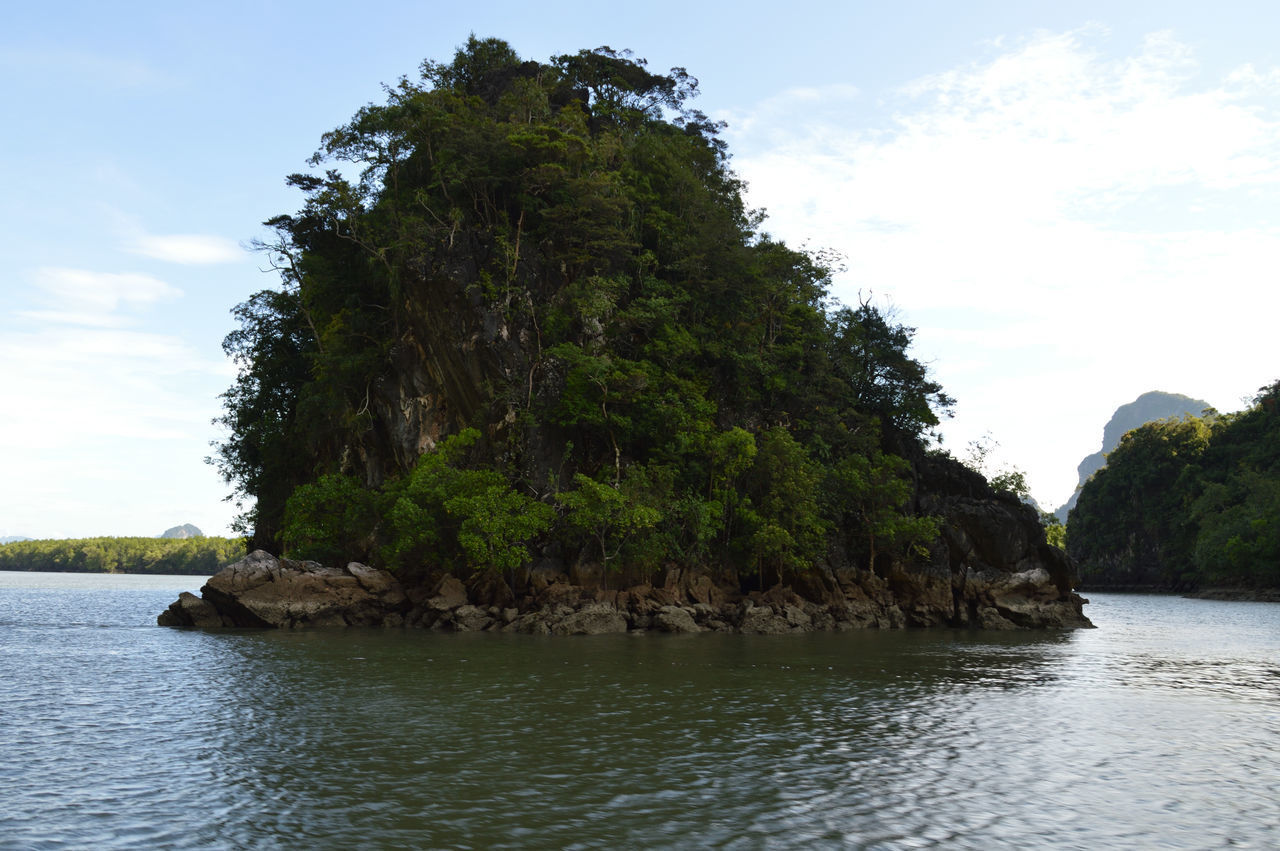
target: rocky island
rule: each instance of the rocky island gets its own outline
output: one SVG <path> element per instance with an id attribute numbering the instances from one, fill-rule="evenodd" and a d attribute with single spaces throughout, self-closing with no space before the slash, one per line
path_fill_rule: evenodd
<path id="1" fill-rule="evenodd" d="M 161 623 L 202 626 L 392 625 L 562 633 L 634 630 L 780 632 L 871 626 L 1071 627 L 1088 625 L 1067 555 L 1047 543 L 1036 513 L 939 449 L 933 431 L 954 403 L 908 351 L 913 333 L 868 295 L 845 307 L 830 292 L 839 257 L 789 247 L 762 230 L 763 213 L 747 208 L 718 124 L 690 106 L 698 82 L 681 67 L 659 75 L 629 53 L 600 47 L 539 62 L 523 60 L 502 40 L 472 38 L 450 63 L 424 62 L 420 81 L 403 80 L 324 140 L 312 162 L 359 165 L 288 178 L 307 197 L 301 211 L 269 221 L 275 237 L 261 246 L 282 280 L 234 309 L 241 326 L 224 342 L 240 373 L 224 397 L 227 434 L 214 461 L 249 509 L 242 518 L 254 552 L 169 608 Z"/>
<path id="2" fill-rule="evenodd" d="M 863 628 L 946 626 L 996 629 L 1089 627 L 1080 596 L 1072 591 L 1073 566 L 1062 551 L 1047 545 L 1038 521 L 1026 505 L 990 490 L 972 471 L 951 469 L 953 493 L 932 503 L 948 518 L 929 561 L 887 562 L 885 576 L 855 567 L 809 571 L 795 577 L 795 584 L 748 591 L 702 571 L 671 565 L 653 580 L 618 590 L 601 587 L 598 574 L 570 571 L 548 559 L 521 571 L 514 587 L 481 573 L 467 583 L 448 573 L 403 584 L 393 573 L 351 561 L 344 569 L 276 557 L 260 549 L 211 577 L 199 597 L 185 592 L 157 620 L 166 626 L 287 628 L 360 626 L 411 627 L 455 631 L 506 631 L 562 635 L 636 631 L 687 632 L 715 631 L 768 634 Z"/>

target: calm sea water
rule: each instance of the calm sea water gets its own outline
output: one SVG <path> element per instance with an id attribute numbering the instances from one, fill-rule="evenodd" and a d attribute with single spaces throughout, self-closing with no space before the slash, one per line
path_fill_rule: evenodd
<path id="1" fill-rule="evenodd" d="M 1280 847 L 1280 605 L 1095 594 L 1087 611 L 1099 628 L 1065 633 L 877 632 L 805 636 L 657 635 L 560 638 L 406 631 L 200 632 L 155 627 L 154 618 L 182 590 L 197 590 L 199 578 L 0 573 L 0 848 L 650 848 Z"/>

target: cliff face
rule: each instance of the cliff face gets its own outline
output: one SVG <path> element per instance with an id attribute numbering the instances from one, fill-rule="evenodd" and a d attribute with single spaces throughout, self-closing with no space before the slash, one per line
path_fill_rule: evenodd
<path id="1" fill-rule="evenodd" d="M 1063 551 L 1048 544 L 1035 510 L 1010 495 L 995 492 L 982 476 L 949 458 L 927 456 L 916 460 L 919 512 L 942 518 L 940 540 L 933 546 L 928 567 L 901 567 L 903 578 L 897 590 L 907 598 L 925 600 L 930 613 L 920 615 L 923 622 L 992 627 L 1091 626 L 1081 610 L 1085 601 L 1072 590 L 1077 579 L 1074 565 Z"/>
<path id="2" fill-rule="evenodd" d="M 477 297 L 469 297 L 456 286 L 422 286 L 424 298 L 405 306 L 406 327 L 393 346 L 387 371 L 368 388 L 367 402 L 373 428 L 350 436 L 350 442 L 341 447 L 342 469 L 359 474 L 370 484 L 379 484 L 387 477 L 411 468 L 424 452 L 433 450 L 442 437 L 476 423 L 484 423 L 489 436 L 495 439 L 515 422 L 515 402 L 510 393 L 494 393 L 497 388 L 513 388 L 529 369 L 528 329 L 514 328 L 503 314 Z"/>

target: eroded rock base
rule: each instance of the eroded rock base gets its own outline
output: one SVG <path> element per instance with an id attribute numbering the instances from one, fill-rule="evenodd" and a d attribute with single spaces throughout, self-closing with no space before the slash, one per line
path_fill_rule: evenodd
<path id="1" fill-rule="evenodd" d="M 1063 589 L 1044 568 L 1015 573 L 966 569 L 955 572 L 893 568 L 884 578 L 864 569 L 805 575 L 790 584 L 747 593 L 716 583 L 704 573 L 675 569 L 667 571 L 661 585 L 643 584 L 616 591 L 571 583 L 566 575 L 532 572 L 524 577 L 518 598 L 502 580 L 480 578 L 469 585 L 450 575 L 423 586 L 403 587 L 394 575 L 353 562 L 342 569 L 278 558 L 257 550 L 209 579 L 198 597 L 185 591 L 157 620 L 166 626 L 290 628 L 341 626 L 411 627 L 456 631 L 502 631 L 552 635 L 597 634 L 649 630 L 676 633 L 711 631 L 768 634 L 868 628 L 969 627 L 988 629 L 1071 628 L 1092 626 L 1082 612 L 1083 598 Z"/>

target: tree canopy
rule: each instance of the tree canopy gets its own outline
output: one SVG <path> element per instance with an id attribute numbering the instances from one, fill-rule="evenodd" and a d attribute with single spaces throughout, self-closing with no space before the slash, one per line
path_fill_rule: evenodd
<path id="1" fill-rule="evenodd" d="M 846 307 L 830 300 L 832 265 L 823 254 L 793 249 L 761 230 L 762 214 L 747 208 L 718 125 L 690 106 L 698 81 L 680 67 L 661 75 L 629 53 L 600 47 L 539 62 L 522 60 L 504 41 L 471 38 L 450 63 L 424 62 L 420 77 L 385 87 L 385 102 L 362 107 L 349 123 L 324 135 L 311 172 L 287 178 L 305 197 L 301 210 L 266 222 L 275 236 L 261 246 L 281 276 L 281 287 L 258 293 L 235 310 L 241 326 L 224 343 L 241 372 L 224 397 L 227 435 L 212 460 L 249 508 L 243 521 L 258 546 L 334 560 L 353 556 L 406 569 L 506 570 L 539 552 L 641 570 L 667 562 L 727 565 L 746 571 L 806 570 L 834 553 L 911 552 L 937 530 L 913 513 L 909 463 L 952 402 L 908 351 L 913 333 L 868 300 Z M 846 494 L 849 504 L 818 498 L 828 492 Z"/>

